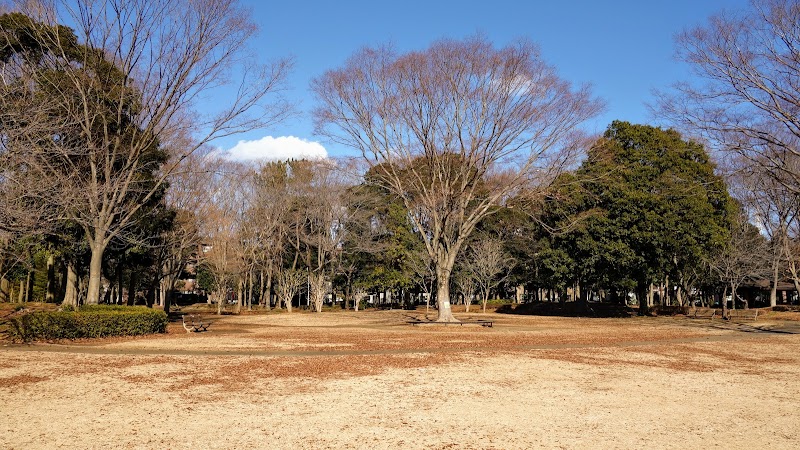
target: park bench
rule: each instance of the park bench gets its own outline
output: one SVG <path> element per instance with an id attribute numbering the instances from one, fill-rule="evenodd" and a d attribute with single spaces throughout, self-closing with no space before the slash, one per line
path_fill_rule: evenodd
<path id="1" fill-rule="evenodd" d="M 185 328 L 187 332 L 196 332 L 207 331 L 208 327 L 213 323 L 213 320 L 208 318 L 204 318 L 199 315 L 191 314 L 187 315 L 183 315 L 182 318 L 183 327 Z"/>
<path id="2" fill-rule="evenodd" d="M 755 321 L 757 320 L 759 309 L 737 309 L 735 310 L 728 310 L 728 319 L 732 321 Z"/>
<path id="3" fill-rule="evenodd" d="M 716 309 L 708 308 L 695 308 L 688 316 L 689 318 L 700 319 L 707 319 L 712 320 L 716 315 Z"/>
<path id="4" fill-rule="evenodd" d="M 451 325 L 457 325 L 461 326 L 466 325 L 479 325 L 485 327 L 493 327 L 493 321 L 480 319 L 478 320 L 465 320 L 457 322 L 442 322 L 422 320 L 414 318 L 406 321 L 413 326 L 420 325 L 442 325 L 446 326 Z"/>

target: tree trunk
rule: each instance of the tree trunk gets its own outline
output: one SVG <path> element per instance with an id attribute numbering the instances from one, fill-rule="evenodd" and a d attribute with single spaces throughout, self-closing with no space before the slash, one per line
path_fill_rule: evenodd
<path id="1" fill-rule="evenodd" d="M 167 275 L 162 281 L 160 290 L 162 294 L 163 298 L 163 304 L 162 306 L 165 313 L 169 314 L 173 300 L 174 295 L 175 277 L 172 275 Z"/>
<path id="2" fill-rule="evenodd" d="M 164 290 L 164 296 L 163 309 L 166 314 L 169 314 L 173 300 L 174 293 L 174 289 L 171 285 Z"/>
<path id="3" fill-rule="evenodd" d="M 216 289 L 214 297 L 215 295 L 217 302 L 217 313 L 218 315 L 222 315 L 224 304 L 227 300 L 227 289 L 223 290 L 225 291 L 220 291 L 220 289 Z"/>
<path id="4" fill-rule="evenodd" d="M 639 315 L 646 315 L 650 313 L 650 306 L 648 303 L 647 286 L 640 283 L 637 287 L 636 293 L 639 304 Z"/>
<path id="5" fill-rule="evenodd" d="M 33 299 L 33 295 L 34 275 L 34 271 L 32 268 L 28 273 L 26 278 L 25 301 L 30 303 Z"/>
<path id="6" fill-rule="evenodd" d="M 128 306 L 135 306 L 135 301 L 136 291 L 138 280 L 138 275 L 137 271 L 132 268 L 130 275 L 129 281 L 127 303 Z M 168 310 L 165 306 L 165 312 L 168 313 Z"/>
<path id="7" fill-rule="evenodd" d="M 145 299 L 147 308 L 151 308 L 155 301 L 156 292 L 158 289 L 158 281 L 156 276 L 150 281 L 150 285 Z"/>
<path id="8" fill-rule="evenodd" d="M 292 311 L 292 296 L 287 296 L 287 297 L 283 299 L 284 305 L 288 313 L 291 313 Z"/>
<path id="9" fill-rule="evenodd" d="M 25 301 L 25 292 L 26 280 L 24 279 L 20 279 L 19 284 L 18 304 L 19 303 L 21 303 Z"/>
<path id="10" fill-rule="evenodd" d="M 96 241 L 94 243 L 90 243 L 91 255 L 89 270 L 89 281 L 87 295 L 84 303 L 91 305 L 100 303 L 100 292 L 102 277 L 102 262 L 105 246 L 104 246 Z"/>
<path id="11" fill-rule="evenodd" d="M 273 294 L 273 273 L 270 269 L 267 274 L 266 293 L 265 291 L 266 299 L 266 308 L 268 309 L 272 306 Z M 279 307 L 281 305 L 276 305 Z M 277 298 L 276 301 L 277 304 Z"/>
<path id="12" fill-rule="evenodd" d="M 353 295 L 352 285 L 348 275 L 346 282 L 344 296 L 343 307 L 345 311 L 349 310 L 349 304 Z"/>
<path id="13" fill-rule="evenodd" d="M 260 304 L 263 309 L 269 310 L 271 306 L 270 302 L 271 300 L 271 294 L 266 287 L 264 270 L 259 270 L 259 298 Z"/>
<path id="14" fill-rule="evenodd" d="M 326 294 L 325 289 L 325 277 L 322 273 L 318 274 L 309 275 L 309 285 L 310 289 L 309 296 L 313 298 L 313 301 L 315 312 L 322 312 L 324 300 Z"/>
<path id="15" fill-rule="evenodd" d="M 727 318 L 728 307 L 727 306 L 727 294 L 729 286 L 726 285 L 723 291 L 721 300 L 722 310 L 722 316 L 723 318 Z"/>
<path id="16" fill-rule="evenodd" d="M 779 274 L 779 266 L 776 261 L 773 266 L 772 280 L 770 294 L 770 306 L 773 307 L 777 305 L 777 289 Z M 734 296 L 734 305 L 735 303 L 735 294 Z"/>
<path id="17" fill-rule="evenodd" d="M 55 301 L 56 293 L 55 260 L 55 256 L 52 252 L 48 252 L 47 263 L 47 276 L 46 293 L 45 302 L 51 303 Z"/>
<path id="18" fill-rule="evenodd" d="M 10 302 L 9 291 L 9 282 L 4 276 L 0 276 L 0 302 Z"/>
<path id="19" fill-rule="evenodd" d="M 242 308 L 242 304 L 244 300 L 244 288 L 245 278 L 240 277 L 237 284 L 237 293 L 235 310 L 236 314 L 240 313 Z"/>
<path id="20" fill-rule="evenodd" d="M 124 256 L 122 256 L 116 270 L 116 285 L 117 283 L 116 297 L 114 303 L 119 305 L 123 304 L 123 290 L 124 292 L 123 283 L 123 274 L 125 265 L 125 261 Z"/>
<path id="21" fill-rule="evenodd" d="M 451 309 L 449 287 L 450 275 L 450 271 L 446 269 L 441 270 L 437 270 L 437 299 L 438 313 L 437 322 L 459 322 L 453 315 Z"/>
<path id="22" fill-rule="evenodd" d="M 78 307 L 78 281 L 77 274 L 75 270 L 74 263 L 68 262 L 66 266 L 67 275 L 66 273 L 65 292 L 62 305 L 70 305 L 74 307 Z"/>
<path id="23" fill-rule="evenodd" d="M 252 301 L 254 289 L 254 285 L 253 280 L 254 271 L 251 269 L 248 274 L 248 284 L 247 303 L 247 307 L 248 311 L 252 311 Z"/>

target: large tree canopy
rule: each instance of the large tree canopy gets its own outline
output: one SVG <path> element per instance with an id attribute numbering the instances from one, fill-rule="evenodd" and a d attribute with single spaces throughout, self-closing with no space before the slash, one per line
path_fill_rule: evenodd
<path id="1" fill-rule="evenodd" d="M 131 1 L 54 0 L 47 2 L 21 2 L 20 11 L 4 15 L 0 39 L 0 56 L 3 62 L 0 103 L 3 145 L 20 155 L 28 152 L 36 156 L 19 167 L 29 167 L 41 179 L 54 184 L 48 198 L 83 229 L 91 251 L 87 302 L 96 303 L 99 298 L 103 253 L 112 241 L 125 235 L 142 216 L 139 209 L 162 194 L 165 180 L 187 156 L 216 138 L 267 125 L 284 117 L 289 108 L 280 100 L 268 105 L 261 100 L 278 90 L 289 66 L 285 60 L 265 67 L 249 64 L 246 43 L 256 29 L 236 0 L 213 0 L 203 1 L 167 0 Z M 244 79 L 227 103 L 204 106 L 207 115 L 193 111 L 203 92 L 226 85 L 236 66 Z M 69 22 L 73 30 L 57 25 Z"/>
<path id="2" fill-rule="evenodd" d="M 157 181 L 157 172 L 167 159 L 167 154 L 160 147 L 157 137 L 138 127 L 133 118 L 139 111 L 142 98 L 138 91 L 124 82 L 126 75 L 100 51 L 77 43 L 76 35 L 68 28 L 37 23 L 18 12 L 1 16 L 3 40 L 0 46 L 4 68 L 2 108 L 0 131 L 4 136 L 3 151 L 8 160 L 13 162 L 14 178 L 27 194 L 38 193 L 39 200 L 62 219 L 67 219 L 82 228 L 91 250 L 95 269 L 99 269 L 105 249 L 116 240 L 118 246 L 147 241 L 148 237 L 141 235 L 142 225 L 160 201 L 166 186 Z M 95 273 L 95 287 L 99 290 L 99 273 Z"/>
<path id="3" fill-rule="evenodd" d="M 576 126 L 599 111 L 601 104 L 591 96 L 587 88 L 574 90 L 556 75 L 554 69 L 543 62 L 534 46 L 524 41 L 498 49 L 481 37 L 461 41 L 444 40 L 435 43 L 426 50 L 399 55 L 387 48 L 367 48 L 355 54 L 342 68 L 325 73 L 311 84 L 321 104 L 315 112 L 317 131 L 337 142 L 359 150 L 372 167 L 374 180 L 402 201 L 436 268 L 439 321 L 455 321 L 450 310 L 449 280 L 456 257 L 478 222 L 511 194 L 526 186 L 533 192 L 550 182 L 563 166 L 563 149 L 568 147 Z"/>
<path id="4" fill-rule="evenodd" d="M 569 213 L 568 221 L 579 215 L 585 216 L 576 228 L 557 239 L 558 245 L 573 257 L 579 281 L 613 291 L 626 292 L 636 289 L 641 295 L 649 284 L 671 277 L 679 282 L 684 290 L 689 290 L 694 273 L 708 256 L 724 247 L 727 241 L 732 204 L 723 180 L 714 173 L 714 167 L 701 145 L 684 139 L 675 131 L 617 121 L 612 123 L 604 135 L 592 148 L 587 159 L 572 177 L 580 181 L 583 189 L 574 189 L 575 183 L 565 183 L 569 190 L 560 208 Z M 563 216 L 554 211 L 552 217 L 557 220 Z"/>

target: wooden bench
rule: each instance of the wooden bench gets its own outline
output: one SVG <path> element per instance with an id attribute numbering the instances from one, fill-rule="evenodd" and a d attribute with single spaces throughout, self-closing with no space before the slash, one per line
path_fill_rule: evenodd
<path id="1" fill-rule="evenodd" d="M 411 319 L 406 322 L 412 326 L 421 325 L 442 325 L 446 326 L 451 325 L 457 325 L 461 326 L 466 325 L 480 325 L 484 327 L 493 327 L 493 321 L 489 320 L 468 320 L 456 322 L 445 322 L 431 321 L 416 319 Z"/>
<path id="2" fill-rule="evenodd" d="M 757 320 L 759 309 L 737 309 L 735 310 L 728 310 L 728 320 L 733 321 L 755 321 Z"/>
<path id="3" fill-rule="evenodd" d="M 708 308 L 696 308 L 691 312 L 689 313 L 688 317 L 695 319 L 706 319 L 713 320 L 716 316 L 716 309 Z"/>
<path id="4" fill-rule="evenodd" d="M 201 317 L 200 315 L 191 314 L 189 315 L 182 315 L 182 323 L 187 332 L 196 332 L 207 331 L 208 327 L 213 323 L 213 319 L 205 318 Z"/>

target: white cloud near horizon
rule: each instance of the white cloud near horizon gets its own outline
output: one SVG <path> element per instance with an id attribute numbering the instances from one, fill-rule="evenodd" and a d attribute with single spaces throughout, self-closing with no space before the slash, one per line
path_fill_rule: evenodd
<path id="1" fill-rule="evenodd" d="M 242 140 L 229 150 L 222 150 L 218 153 L 225 159 L 237 161 L 302 159 L 324 159 L 328 157 L 327 150 L 319 142 L 306 140 L 295 136 L 266 136 L 257 140 Z"/>

